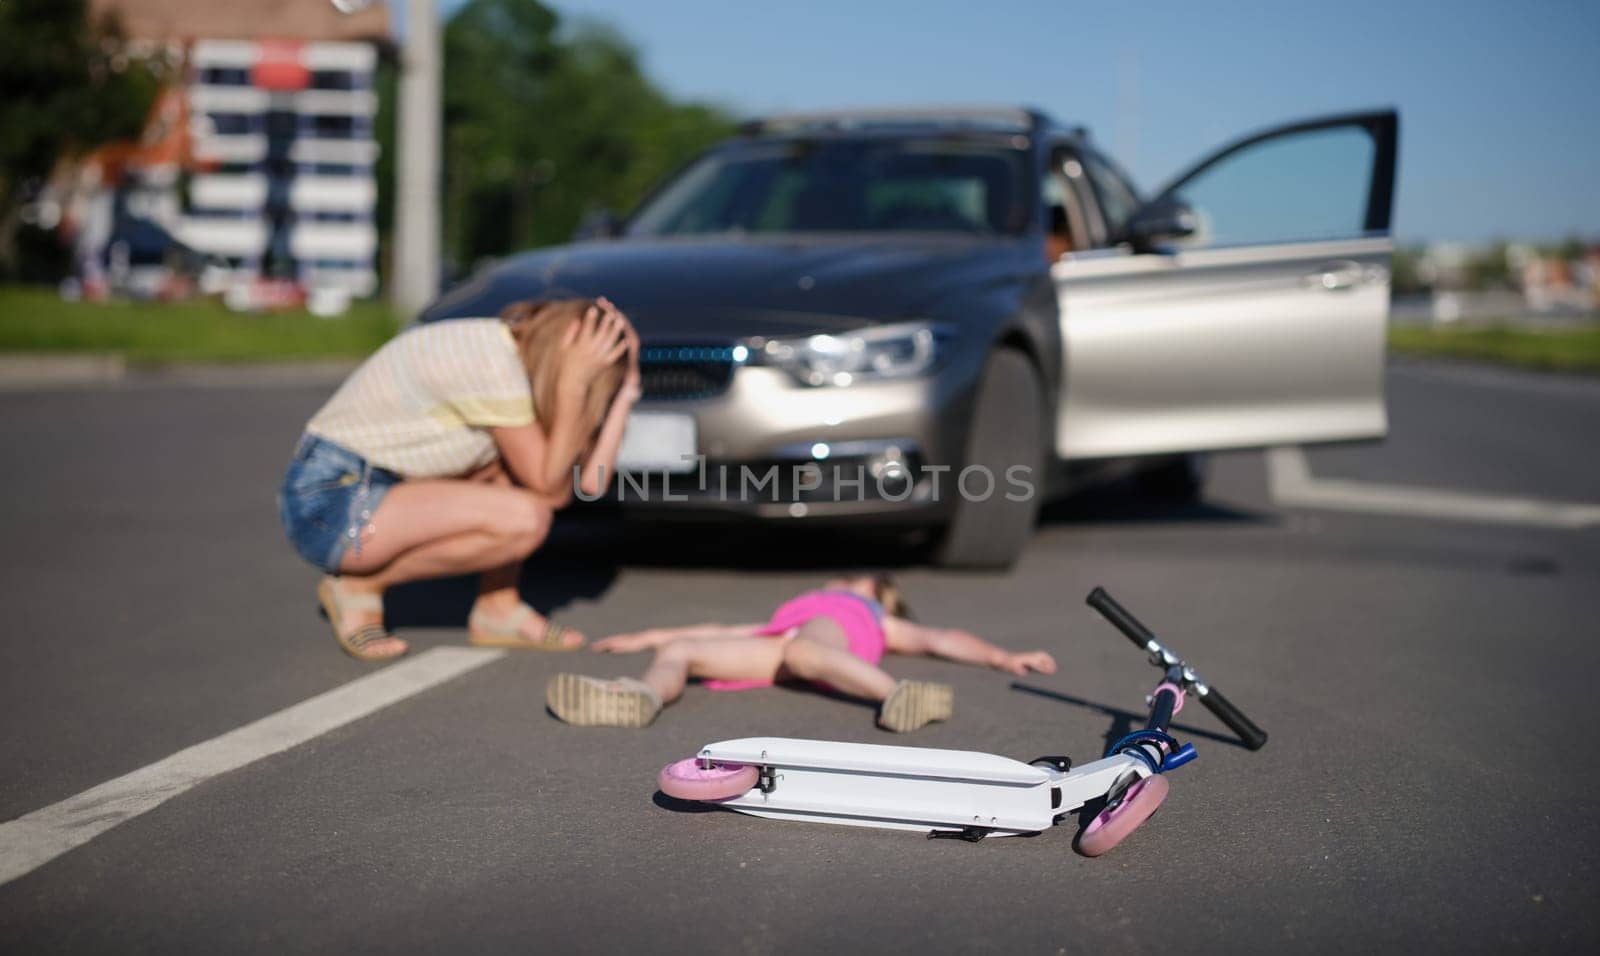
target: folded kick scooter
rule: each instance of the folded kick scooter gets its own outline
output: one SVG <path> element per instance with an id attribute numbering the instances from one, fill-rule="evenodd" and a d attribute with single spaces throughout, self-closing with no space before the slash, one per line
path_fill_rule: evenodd
<path id="1" fill-rule="evenodd" d="M 1268 736 L 1100 587 L 1090 592 L 1086 602 L 1144 651 L 1164 675 L 1148 698 L 1150 715 L 1146 728 L 1129 733 L 1109 747 L 1102 758 L 1073 769 L 1068 757 L 1041 757 L 1026 763 L 1001 756 L 977 752 L 767 737 L 727 740 L 706 745 L 698 755 L 663 767 L 657 779 L 661 792 L 680 799 L 712 803 L 744 813 L 770 818 L 919 831 L 977 841 L 990 836 L 1029 834 L 1048 829 L 1092 801 L 1104 799 L 1104 805 L 1078 836 L 1078 850 L 1095 857 L 1117 845 L 1153 814 L 1169 792 L 1165 774 L 1196 758 L 1193 744 L 1179 744 L 1167 731 L 1188 695 L 1194 695 L 1253 751 L 1263 747 Z"/>

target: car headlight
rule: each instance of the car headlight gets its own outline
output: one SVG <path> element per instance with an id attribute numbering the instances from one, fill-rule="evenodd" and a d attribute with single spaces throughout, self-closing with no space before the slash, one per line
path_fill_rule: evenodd
<path id="1" fill-rule="evenodd" d="M 927 322 L 908 322 L 869 328 L 842 334 L 820 334 L 799 338 L 770 339 L 751 350 L 759 363 L 786 369 L 804 384 L 814 386 L 845 386 L 859 380 L 903 378 L 926 373 L 937 363 L 943 343 L 948 339 L 948 329 Z"/>

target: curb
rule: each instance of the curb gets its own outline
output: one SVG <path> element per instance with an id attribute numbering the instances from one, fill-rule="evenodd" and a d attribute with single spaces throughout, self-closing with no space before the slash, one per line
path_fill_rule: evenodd
<path id="1" fill-rule="evenodd" d="M 87 390 L 131 387 L 224 388 L 322 387 L 338 385 L 360 364 L 358 360 L 317 360 L 277 363 L 130 365 L 122 356 L 114 354 L 56 354 L 0 353 L 0 393 L 63 390 Z"/>
<path id="2" fill-rule="evenodd" d="M 10 391 L 114 385 L 124 380 L 127 371 L 124 360 L 119 355 L 30 355 L 29 354 L 0 354 L 0 391 Z"/>

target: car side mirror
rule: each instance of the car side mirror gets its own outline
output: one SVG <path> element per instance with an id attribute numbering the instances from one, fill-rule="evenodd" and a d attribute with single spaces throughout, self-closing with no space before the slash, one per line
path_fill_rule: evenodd
<path id="1" fill-rule="evenodd" d="M 622 222 L 616 214 L 607 209 L 599 209 L 589 212 L 583 216 L 573 234 L 574 241 L 613 238 L 620 235 Z"/>
<path id="2" fill-rule="evenodd" d="M 1125 238 L 1137 248 L 1150 248 L 1165 241 L 1190 236 L 1199 231 L 1199 219 L 1193 208 L 1180 198 L 1169 195 L 1157 199 L 1142 207 L 1130 217 L 1124 228 Z"/>

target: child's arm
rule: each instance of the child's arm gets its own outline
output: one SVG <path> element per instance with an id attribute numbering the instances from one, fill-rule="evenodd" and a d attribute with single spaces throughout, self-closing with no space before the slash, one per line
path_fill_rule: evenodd
<path id="1" fill-rule="evenodd" d="M 891 616 L 885 619 L 886 649 L 899 654 L 935 656 L 961 663 L 993 668 L 1017 675 L 1023 675 L 1031 671 L 1049 674 L 1056 672 L 1056 664 L 1052 656 L 1044 651 L 1010 652 L 968 632 L 956 629 L 932 628 Z"/>
<path id="2" fill-rule="evenodd" d="M 764 622 L 750 624 L 724 625 L 711 623 L 671 628 L 657 628 L 607 637 L 596 641 L 590 646 L 593 651 L 605 653 L 630 653 L 655 648 L 680 640 L 710 639 L 736 637 L 747 637 L 763 626 Z"/>

